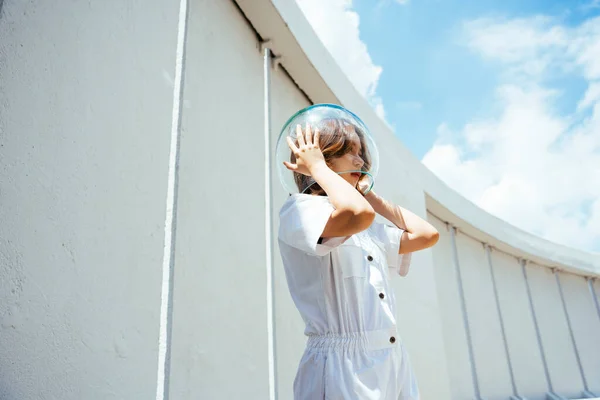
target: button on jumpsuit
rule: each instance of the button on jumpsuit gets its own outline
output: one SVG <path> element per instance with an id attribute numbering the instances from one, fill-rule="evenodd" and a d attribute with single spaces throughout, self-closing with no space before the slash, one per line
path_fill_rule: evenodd
<path id="1" fill-rule="evenodd" d="M 407 273 L 411 255 L 398 255 L 403 229 L 375 222 L 367 230 L 345 238 L 329 238 L 320 243 L 320 236 L 334 208 L 327 197 L 302 194 L 294 194 L 289 197 L 280 210 L 280 222 L 278 240 L 290 294 L 306 325 L 307 344 L 294 381 L 294 400 L 337 399 L 386 400 L 419 400 L 419 392 L 406 350 L 402 344 L 397 332 L 395 297 L 389 283 L 388 272 L 396 271 L 403 276 Z"/>

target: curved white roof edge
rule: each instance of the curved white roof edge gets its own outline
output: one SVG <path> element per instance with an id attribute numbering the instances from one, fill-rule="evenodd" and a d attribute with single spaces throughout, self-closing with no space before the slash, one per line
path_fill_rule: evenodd
<path id="1" fill-rule="evenodd" d="M 586 276 L 600 276 L 600 254 L 586 252 L 551 242 L 517 228 L 483 210 L 450 188 L 418 160 L 395 136 L 390 126 L 378 117 L 365 98 L 357 91 L 319 39 L 294 0 L 234 0 L 262 38 L 269 41 L 268 46 L 281 64 L 300 88 L 316 103 L 336 103 L 344 105 L 360 116 L 371 129 L 379 135 L 388 135 L 396 139 L 388 141 L 396 144 L 394 152 L 400 156 L 414 175 L 409 178 L 420 185 L 427 196 L 427 207 L 430 212 L 455 226 L 460 230 L 500 250 L 535 263 Z"/>

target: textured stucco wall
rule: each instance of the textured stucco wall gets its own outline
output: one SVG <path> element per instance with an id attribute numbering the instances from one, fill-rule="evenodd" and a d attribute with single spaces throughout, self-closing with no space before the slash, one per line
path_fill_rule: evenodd
<path id="1" fill-rule="evenodd" d="M 275 316 L 278 390 L 279 399 L 291 399 L 293 381 L 307 338 L 303 335 L 304 327 L 304 322 L 295 308 L 289 292 L 283 266 L 279 253 L 278 240 L 273 241 L 274 261 L 273 265 L 275 278 Z M 309 102 L 283 70 L 279 68 L 272 72 L 271 78 L 272 114 L 272 143 L 274 151 L 280 129 L 290 116 L 300 109 L 310 105 Z M 274 167 L 272 171 L 273 193 L 273 233 L 277 235 L 279 209 L 289 195 L 279 183 L 277 171 Z"/>
<path id="2" fill-rule="evenodd" d="M 190 1 L 184 84 L 178 210 L 177 219 L 173 311 L 173 352 L 171 372 L 171 397 L 175 399 L 268 399 L 267 318 L 264 225 L 263 62 L 256 45 L 256 38 L 232 1 Z"/>
<path id="3" fill-rule="evenodd" d="M 189 1 L 175 238 L 172 348 L 169 381 L 171 399 L 268 399 L 267 277 L 264 238 L 264 127 L 263 60 L 256 34 L 268 39 L 283 67 L 271 71 L 272 150 L 281 126 L 292 113 L 312 102 L 339 102 L 359 114 L 371 128 L 380 149 L 381 170 L 375 191 L 429 220 L 441 232 L 440 242 L 431 250 L 415 253 L 408 278 L 392 277 L 398 301 L 398 328 L 408 349 L 425 399 L 473 399 L 473 388 L 450 233 L 444 221 L 459 225 L 456 242 L 481 392 L 489 400 L 507 398 L 511 388 L 487 257 L 482 242 L 493 244 L 492 261 L 518 393 L 532 399 L 543 399 L 547 388 L 523 275 L 516 257 L 530 257 L 581 275 L 559 272 L 576 342 L 590 389 L 600 391 L 600 319 L 583 275 L 600 272 L 592 257 L 527 235 L 484 213 L 445 186 L 419 163 L 349 83 L 309 26 L 293 0 Z M 160 291 L 178 11 L 178 3 L 54 4 L 5 0 L 0 17 L 0 339 L 0 398 L 19 399 L 60 398 L 151 398 L 155 397 Z M 527 272 L 553 384 L 558 394 L 574 395 L 583 389 L 554 275 L 546 266 L 529 263 Z M 290 298 L 276 240 L 273 247 L 275 278 L 275 339 L 279 399 L 290 399 L 292 384 L 305 341 L 304 326 Z M 279 208 L 286 198 L 273 168 L 273 233 L 277 233 Z M 592 286 L 600 296 L 600 281 Z"/>
<path id="4" fill-rule="evenodd" d="M 177 9 L 163 2 L 53 2 L 5 0 L 0 17 L 0 233 L 0 399 L 98 399 L 151 398 L 155 393 L 158 320 L 169 133 L 171 123 L 172 89 L 165 77 L 173 74 Z"/>

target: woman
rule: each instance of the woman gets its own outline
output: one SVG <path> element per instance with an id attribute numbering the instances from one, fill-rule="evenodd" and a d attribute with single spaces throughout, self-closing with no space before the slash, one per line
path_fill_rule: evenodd
<path id="1" fill-rule="evenodd" d="M 361 172 L 341 173 L 347 171 L 368 171 L 370 159 L 363 133 L 359 127 L 343 120 L 329 120 L 313 133 L 307 124 L 304 133 L 299 125 L 296 130 L 297 141 L 287 138 L 292 153 L 291 162 L 284 162 L 286 168 L 293 171 L 299 189 L 307 193 L 291 194 L 280 211 L 279 246 L 291 295 L 306 325 L 305 334 L 309 337 L 294 383 L 294 399 L 371 399 L 376 400 L 419 399 L 418 389 L 407 354 L 398 336 L 395 317 L 396 311 L 395 298 L 389 282 L 388 268 L 395 268 L 402 276 L 407 273 L 410 253 L 433 246 L 437 242 L 439 234 L 429 223 L 407 210 L 383 199 L 372 191 L 363 196 L 365 180 Z M 396 225 L 394 227 L 374 222 L 376 212 Z"/>

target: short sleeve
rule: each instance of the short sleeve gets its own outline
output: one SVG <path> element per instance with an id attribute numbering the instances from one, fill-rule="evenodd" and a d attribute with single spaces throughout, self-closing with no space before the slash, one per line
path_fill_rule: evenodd
<path id="1" fill-rule="evenodd" d="M 373 227 L 375 233 L 378 239 L 384 244 L 385 248 L 386 256 L 389 268 L 395 269 L 399 275 L 406 276 L 409 270 L 411 259 L 411 253 L 399 254 L 401 244 L 401 240 L 404 230 L 395 226 L 374 222 Z"/>
<path id="2" fill-rule="evenodd" d="M 312 255 L 323 256 L 327 254 L 342 243 L 348 238 L 329 238 L 320 243 L 319 239 L 332 213 L 335 209 L 327 197 L 322 196 L 304 195 L 300 194 L 290 196 L 280 211 L 279 240 L 293 247 Z"/>

